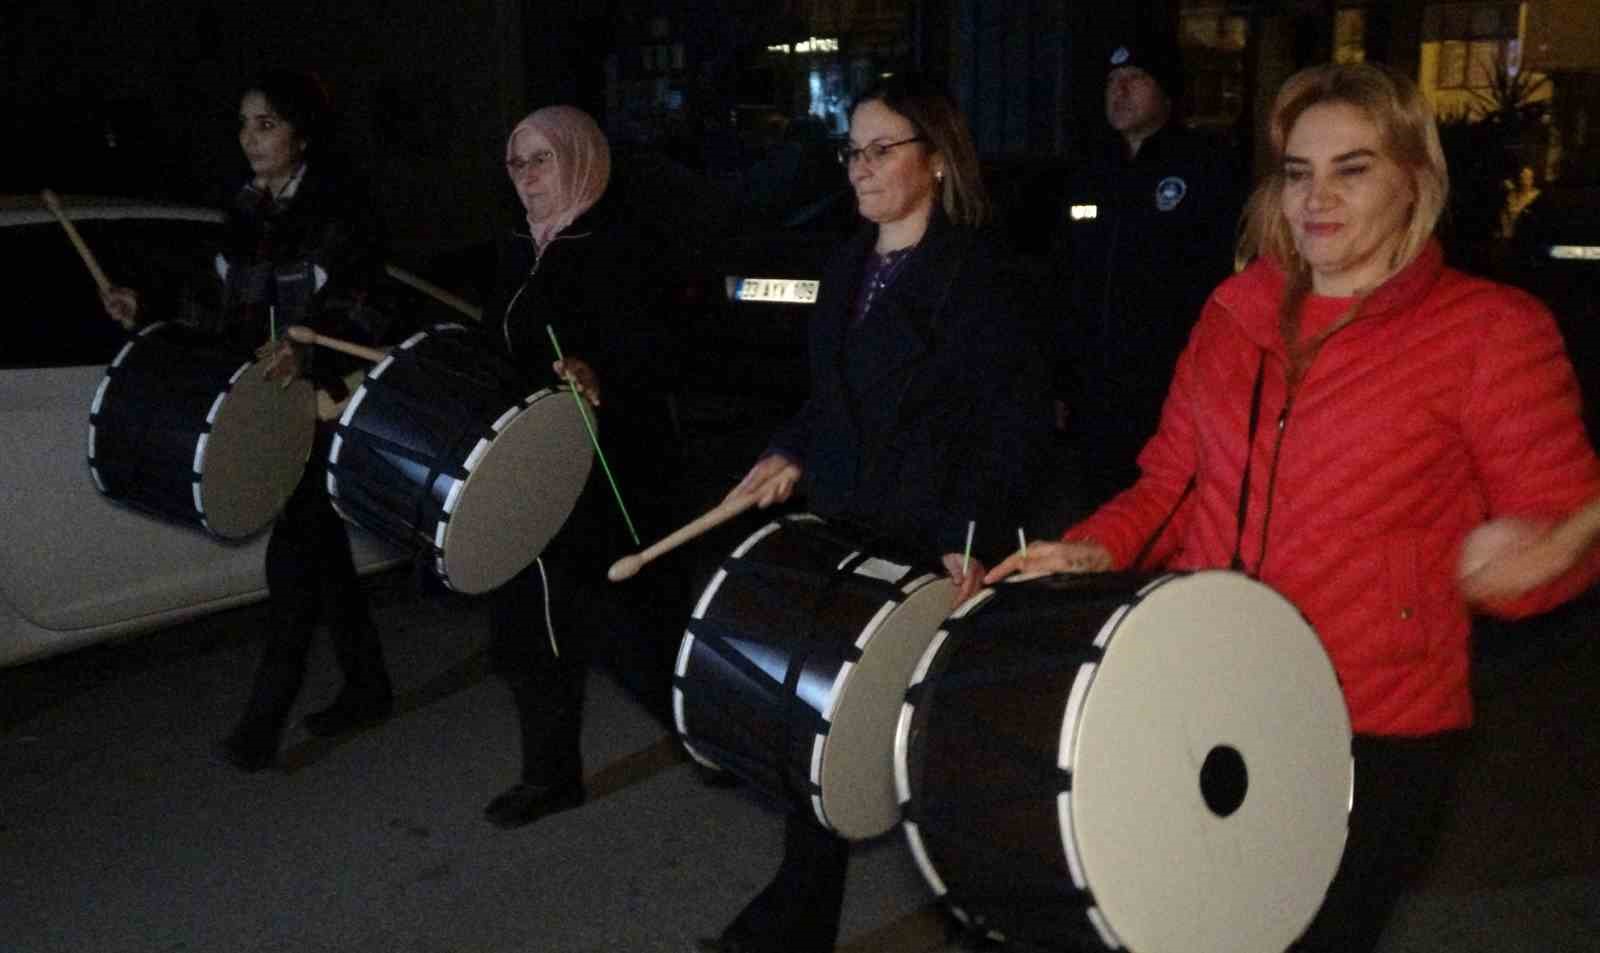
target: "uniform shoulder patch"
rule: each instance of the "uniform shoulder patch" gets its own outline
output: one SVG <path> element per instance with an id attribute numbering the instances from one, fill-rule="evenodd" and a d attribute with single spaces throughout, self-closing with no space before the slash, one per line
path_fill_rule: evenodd
<path id="1" fill-rule="evenodd" d="M 1187 194 L 1188 186 L 1183 178 L 1176 176 L 1168 176 L 1160 181 L 1156 187 L 1155 196 L 1156 205 L 1159 211 L 1167 212 L 1176 208 Z"/>

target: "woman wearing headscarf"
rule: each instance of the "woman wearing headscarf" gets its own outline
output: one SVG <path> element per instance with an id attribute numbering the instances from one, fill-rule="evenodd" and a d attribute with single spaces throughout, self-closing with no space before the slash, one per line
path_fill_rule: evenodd
<path id="1" fill-rule="evenodd" d="M 655 309 L 664 295 L 654 264 L 660 257 L 636 227 L 622 220 L 611 198 L 612 164 L 607 138 L 592 117 L 575 107 L 557 105 L 537 110 L 515 125 L 505 148 L 505 167 L 525 211 L 525 221 L 502 251 L 498 290 L 485 319 L 497 345 L 536 382 L 567 382 L 585 397 L 630 515 L 642 534 L 666 525 L 655 516 L 671 487 L 664 484 L 671 429 L 662 390 L 671 377 L 666 361 L 667 333 Z M 570 518 L 534 564 L 490 596 L 491 660 L 512 691 L 521 730 L 522 769 L 519 782 L 487 804 L 484 816 L 497 827 L 516 828 L 582 803 L 585 796 L 579 742 L 584 683 L 592 650 L 604 649 L 623 677 L 656 715 L 666 718 L 670 652 L 687 609 L 687 590 L 670 565 L 656 566 L 625 586 L 613 586 L 602 596 L 580 597 L 581 586 L 604 587 L 608 563 L 635 548 L 598 460 Z M 623 609 L 604 620 L 596 615 L 596 605 Z M 551 338 L 552 330 L 566 359 L 557 361 Z"/>

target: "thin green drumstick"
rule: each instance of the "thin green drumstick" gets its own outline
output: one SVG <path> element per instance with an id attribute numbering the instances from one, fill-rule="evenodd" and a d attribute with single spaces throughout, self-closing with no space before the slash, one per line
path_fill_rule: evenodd
<path id="1" fill-rule="evenodd" d="M 572 392 L 594 449 L 609 483 L 620 511 L 635 545 L 641 545 L 641 541 L 624 503 L 617 483 L 601 448 L 595 428 L 588 412 L 586 400 L 576 387 L 572 387 Z M 547 325 L 547 330 L 559 362 L 565 360 L 552 325 Z"/>

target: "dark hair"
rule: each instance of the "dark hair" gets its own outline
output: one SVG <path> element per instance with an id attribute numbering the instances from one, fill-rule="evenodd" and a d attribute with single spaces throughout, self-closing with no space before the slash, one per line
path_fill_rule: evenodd
<path id="1" fill-rule="evenodd" d="M 887 77 L 856 100 L 850 111 L 852 118 L 858 106 L 869 101 L 879 101 L 895 113 L 908 119 L 930 153 L 944 155 L 946 174 L 941 191 L 941 205 L 951 221 L 958 224 L 981 225 L 989 221 L 991 205 L 982 177 L 976 151 L 963 116 L 945 91 L 918 74 L 898 73 Z"/>
<path id="2" fill-rule="evenodd" d="M 321 82 L 314 75 L 281 68 L 270 68 L 259 73 L 245 89 L 245 93 L 258 92 L 266 99 L 276 113 L 289 123 L 308 149 L 325 147 L 332 130 L 331 102 Z"/>

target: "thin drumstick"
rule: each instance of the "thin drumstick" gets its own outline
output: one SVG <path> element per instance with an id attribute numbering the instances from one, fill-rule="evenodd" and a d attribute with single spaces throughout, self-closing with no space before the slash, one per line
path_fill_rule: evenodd
<path id="1" fill-rule="evenodd" d="M 613 582 L 620 582 L 632 577 L 649 562 L 745 512 L 758 500 L 758 493 L 748 492 L 728 499 L 642 551 L 619 559 L 608 569 L 607 578 Z"/>
<path id="2" fill-rule="evenodd" d="M 63 227 L 101 293 L 105 294 L 113 287 L 91 251 L 73 224 L 65 214 L 55 193 L 51 190 L 45 189 L 40 194 L 44 203 Z"/>
<path id="3" fill-rule="evenodd" d="M 641 541 L 624 503 L 619 487 L 603 452 L 592 420 L 589 413 L 587 401 L 573 381 L 571 389 L 594 450 L 611 487 L 616 502 L 635 545 L 639 545 Z M 546 328 L 559 362 L 565 360 L 552 325 L 547 324 Z"/>
<path id="4" fill-rule="evenodd" d="M 287 332 L 287 336 L 297 343 L 317 345 L 376 363 L 385 359 L 388 355 L 386 351 L 319 334 L 303 326 L 293 326 Z"/>
<path id="5" fill-rule="evenodd" d="M 477 321 L 483 317 L 481 308 L 412 273 L 393 265 L 386 265 L 386 273 L 402 283 Z"/>

